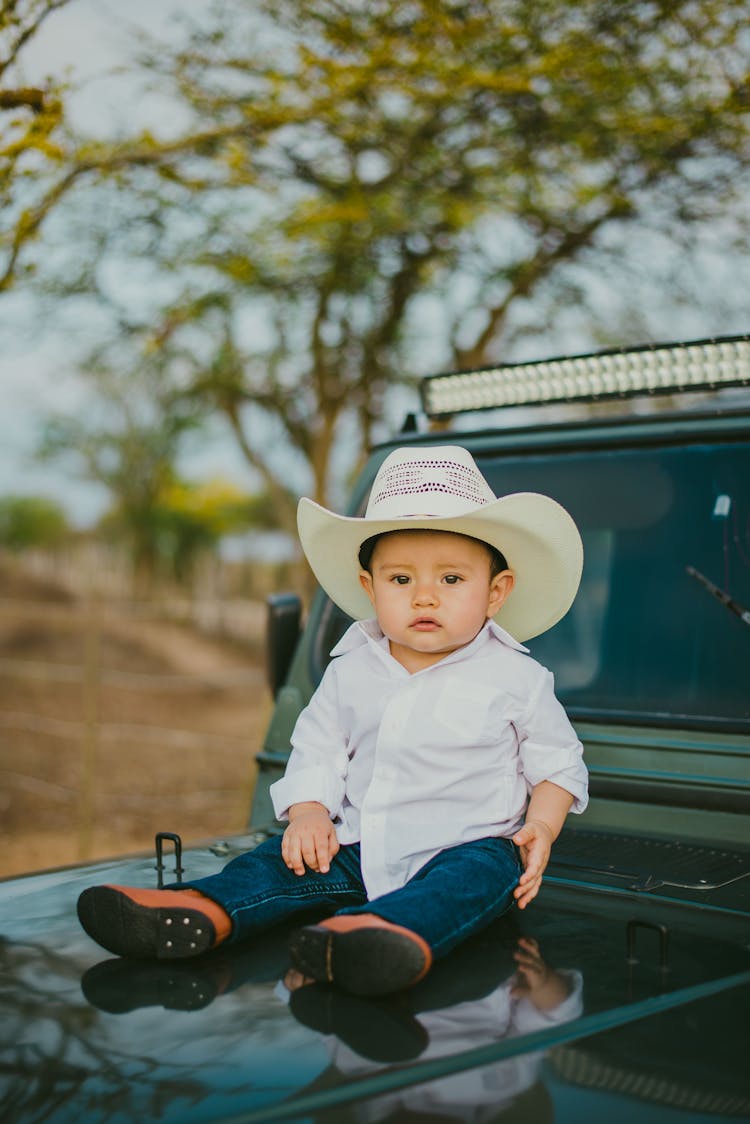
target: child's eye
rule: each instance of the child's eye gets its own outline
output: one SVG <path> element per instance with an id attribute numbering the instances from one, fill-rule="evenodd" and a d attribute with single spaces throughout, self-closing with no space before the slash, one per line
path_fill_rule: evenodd
<path id="1" fill-rule="evenodd" d="M 399 585 L 405 585 L 409 583 L 409 579 L 408 575 L 400 574 L 392 576 L 391 581 Z"/>
<path id="2" fill-rule="evenodd" d="M 448 574 L 444 576 L 444 580 L 446 584 L 453 585 L 460 583 L 462 579 L 459 575 L 455 574 Z"/>

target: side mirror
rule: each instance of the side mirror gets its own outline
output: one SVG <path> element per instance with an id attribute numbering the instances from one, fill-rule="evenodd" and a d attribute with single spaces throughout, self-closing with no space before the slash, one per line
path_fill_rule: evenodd
<path id="1" fill-rule="evenodd" d="M 266 663 L 268 684 L 274 697 L 285 683 L 301 632 L 302 601 L 298 595 L 293 593 L 271 594 L 267 599 Z"/>

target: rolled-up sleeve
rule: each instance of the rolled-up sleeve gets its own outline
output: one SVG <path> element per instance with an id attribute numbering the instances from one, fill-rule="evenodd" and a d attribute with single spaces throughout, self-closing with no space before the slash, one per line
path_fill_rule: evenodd
<path id="1" fill-rule="evenodd" d="M 270 786 L 270 794 L 277 818 L 283 821 L 288 819 L 289 808 L 296 803 L 314 801 L 323 804 L 334 819 L 340 811 L 344 798 L 346 777 L 348 766 L 348 739 L 340 727 L 335 666 L 335 661 L 327 669 L 322 681 L 308 705 L 300 714 L 291 737 L 292 749 L 284 777 Z"/>
<path id="2" fill-rule="evenodd" d="M 512 1035 L 527 1034 L 551 1025 L 560 1025 L 579 1017 L 583 1012 L 583 978 L 580 972 L 573 970 L 563 970 L 556 973 L 567 986 L 567 995 L 556 1007 L 549 1010 L 541 1010 L 533 1004 L 527 996 L 521 997 L 514 1007 Z"/>
<path id="3" fill-rule="evenodd" d="M 517 725 L 520 755 L 526 780 L 531 789 L 543 781 L 550 781 L 569 792 L 574 800 L 571 812 L 582 813 L 588 804 L 588 773 L 583 761 L 583 748 L 561 704 L 554 694 L 554 678 L 547 669 L 540 669 L 540 680 L 536 690 L 531 694 L 522 719 Z"/>

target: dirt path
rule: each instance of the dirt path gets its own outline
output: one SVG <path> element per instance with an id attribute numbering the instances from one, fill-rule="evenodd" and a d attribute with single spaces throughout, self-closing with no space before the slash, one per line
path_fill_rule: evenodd
<path id="1" fill-rule="evenodd" d="M 259 622 L 247 645 L 220 641 L 189 627 L 143 617 L 143 612 L 111 609 L 96 615 L 53 584 L 0 568 L 0 876 L 151 847 L 155 830 L 179 831 L 185 840 L 205 839 L 246 827 L 255 775 L 254 756 L 260 746 L 271 708 L 259 650 L 263 606 L 247 606 L 249 620 Z"/>

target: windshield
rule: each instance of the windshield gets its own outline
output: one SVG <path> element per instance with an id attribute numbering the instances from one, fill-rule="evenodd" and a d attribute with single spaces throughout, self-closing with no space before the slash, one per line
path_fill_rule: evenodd
<path id="1" fill-rule="evenodd" d="M 581 588 L 572 610 L 554 628 L 527 643 L 534 657 L 554 672 L 557 694 L 572 715 L 612 720 L 704 722 L 730 729 L 750 726 L 750 444 L 723 443 L 661 448 L 611 448 L 581 452 L 478 457 L 478 463 L 497 495 L 520 491 L 537 491 L 552 496 L 570 511 L 582 532 L 585 558 Z M 319 653 L 319 673 L 348 619 L 331 608 Z"/>

